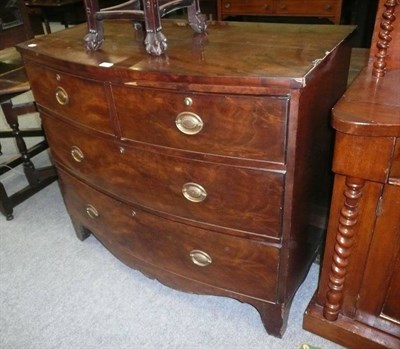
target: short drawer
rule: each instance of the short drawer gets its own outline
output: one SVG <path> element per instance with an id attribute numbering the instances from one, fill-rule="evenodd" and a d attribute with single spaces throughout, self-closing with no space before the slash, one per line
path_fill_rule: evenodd
<path id="1" fill-rule="evenodd" d="M 229 14 L 233 15 L 238 14 L 249 14 L 247 15 L 256 14 L 254 15 L 271 14 L 273 11 L 273 0 L 253 0 L 249 1 L 237 0 L 218 0 L 221 1 L 221 11 L 224 16 Z"/>
<path id="2" fill-rule="evenodd" d="M 71 216 L 92 231 L 117 257 L 125 256 L 121 259 L 134 266 L 136 258 L 164 270 L 223 289 L 270 301 L 276 301 L 278 267 L 279 263 L 279 249 L 244 239 L 236 238 L 171 221 L 128 206 L 93 189 L 63 171 L 59 171 L 61 186 L 66 205 Z"/>
<path id="3" fill-rule="evenodd" d="M 121 129 L 122 137 L 136 141 L 198 152 L 284 163 L 288 97 L 242 96 L 195 93 L 168 92 L 155 89 L 131 88 L 123 86 L 113 86 L 113 93 Z"/>
<path id="4" fill-rule="evenodd" d="M 299 15 L 313 16 L 314 15 L 321 15 L 325 16 L 330 15 L 335 16 L 337 9 L 338 1 L 334 0 L 310 0 L 306 1 L 290 0 L 277 0 L 276 3 L 276 14 Z"/>
<path id="5" fill-rule="evenodd" d="M 53 70 L 27 61 L 26 67 L 33 93 L 36 101 L 40 106 L 76 123 L 109 134 L 114 133 L 110 118 L 105 89 L 103 83 L 83 79 L 58 71 Z"/>
<path id="6" fill-rule="evenodd" d="M 52 152 L 53 158 L 81 178 L 97 187 L 109 192 L 122 200 L 168 214 L 199 222 L 271 237 L 280 237 L 281 229 L 283 188 L 284 174 L 276 172 L 224 165 L 175 157 L 124 145 L 115 141 L 89 135 L 58 120 L 45 117 L 44 124 L 47 136 Z M 59 129 L 64 130 L 61 138 Z"/>

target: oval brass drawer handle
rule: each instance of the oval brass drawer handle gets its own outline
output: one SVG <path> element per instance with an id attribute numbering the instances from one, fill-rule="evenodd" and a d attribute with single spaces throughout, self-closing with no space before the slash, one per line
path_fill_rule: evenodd
<path id="1" fill-rule="evenodd" d="M 70 152 L 73 159 L 77 162 L 82 162 L 84 158 L 84 155 L 80 148 L 74 145 L 74 146 L 71 147 L 71 152 Z"/>
<path id="2" fill-rule="evenodd" d="M 86 207 L 86 212 L 88 216 L 92 219 L 98 218 L 99 214 L 97 210 L 93 205 L 89 204 Z"/>
<path id="3" fill-rule="evenodd" d="M 192 202 L 201 202 L 205 200 L 207 196 L 207 193 L 205 189 L 200 185 L 196 183 L 188 182 L 183 185 L 182 189 L 182 193 L 186 199 Z"/>
<path id="4" fill-rule="evenodd" d="M 212 259 L 206 252 L 199 250 L 193 250 L 190 252 L 190 256 L 191 258 L 193 263 L 198 266 L 204 267 L 209 265 L 212 263 Z"/>
<path id="5" fill-rule="evenodd" d="M 67 92 L 61 87 L 57 87 L 55 93 L 56 98 L 57 102 L 61 105 L 67 105 L 69 102 L 69 97 Z"/>
<path id="6" fill-rule="evenodd" d="M 179 114 L 178 114 L 175 121 L 176 125 L 177 128 L 183 133 L 187 135 L 194 135 L 199 133 L 202 129 L 204 124 L 200 116 L 194 113 L 190 112 L 183 112 Z"/>

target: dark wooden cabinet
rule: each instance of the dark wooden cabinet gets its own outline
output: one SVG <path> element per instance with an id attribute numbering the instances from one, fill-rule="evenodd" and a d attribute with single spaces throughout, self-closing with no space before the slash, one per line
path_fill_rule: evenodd
<path id="1" fill-rule="evenodd" d="M 182 20 L 164 20 L 163 28 L 169 39 L 169 50 L 159 58 L 145 54 L 141 32 L 135 32 L 129 23 L 105 21 L 107 38 L 100 51 L 86 52 L 83 46 L 84 26 L 80 26 L 20 45 L 35 98 L 39 106 L 52 155 L 58 169 L 64 199 L 79 238 L 83 239 L 92 233 L 121 260 L 168 285 L 184 291 L 232 297 L 256 306 L 269 333 L 280 337 L 284 332 L 290 304 L 297 289 L 303 280 L 320 246 L 322 234 L 314 225 L 314 207 L 328 207 L 330 191 L 325 189 L 331 161 L 332 134 L 328 122 L 331 108 L 345 90 L 351 49 L 347 39 L 354 27 L 312 26 L 211 22 L 207 34 L 197 36 Z"/>
<path id="2" fill-rule="evenodd" d="M 304 1 L 292 0 L 217 0 L 218 17 L 219 21 L 223 19 L 227 16 L 250 15 L 255 16 L 272 16 L 315 17 L 326 18 L 335 24 L 339 24 L 341 15 L 342 5 L 342 0 L 308 0 Z"/>
<path id="3" fill-rule="evenodd" d="M 398 87 L 400 76 L 399 54 L 400 36 L 398 24 L 393 21 L 395 11 L 400 7 L 394 1 L 381 1 L 372 42 L 379 45 L 372 47 L 369 64 L 353 83 L 333 109 L 333 126 L 337 130 L 333 169 L 336 175 L 322 272 L 318 289 L 304 316 L 304 328 L 351 348 L 400 348 L 400 304 L 399 300 L 400 282 L 400 97 Z"/>

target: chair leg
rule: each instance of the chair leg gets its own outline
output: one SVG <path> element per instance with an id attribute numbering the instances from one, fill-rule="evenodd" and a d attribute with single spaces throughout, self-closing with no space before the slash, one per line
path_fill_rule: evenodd
<path id="1" fill-rule="evenodd" d="M 49 171 L 50 175 L 49 175 L 35 185 L 29 185 L 15 193 L 10 196 L 8 196 L 2 183 L 0 183 L 0 212 L 4 214 L 7 220 L 13 220 L 13 208 L 15 207 L 36 193 L 56 180 L 57 178 L 56 174 L 54 169 L 48 169 L 53 171 L 51 172 Z"/>
<path id="2" fill-rule="evenodd" d="M 146 33 L 145 43 L 146 51 L 150 54 L 158 56 L 165 52 L 167 48 L 167 39 L 162 32 L 162 29 L 160 17 L 158 0 L 147 0 L 144 5 L 144 17 L 145 21 Z"/>
<path id="3" fill-rule="evenodd" d="M 87 19 L 88 33 L 84 38 L 85 44 L 86 49 L 93 51 L 98 50 L 104 41 L 104 32 L 103 25 L 102 21 L 96 19 L 96 13 L 100 11 L 98 0 L 85 0 L 85 6 L 87 15 Z"/>
<path id="4" fill-rule="evenodd" d="M 199 33 L 203 33 L 207 30 L 207 26 L 206 15 L 202 14 L 200 9 L 199 0 L 193 0 L 192 4 L 187 8 L 188 12 L 188 22 L 194 32 Z"/>
<path id="5" fill-rule="evenodd" d="M 152 55 L 159 56 L 165 52 L 167 48 L 167 39 L 162 32 L 161 20 L 160 17 L 170 11 L 186 7 L 188 11 L 189 24 L 196 33 L 204 33 L 207 27 L 206 18 L 200 11 L 199 0 L 177 0 L 159 4 L 160 0 L 130 0 L 118 5 L 100 11 L 99 7 L 98 0 L 85 0 L 86 11 L 88 27 L 88 32 L 84 39 L 86 49 L 93 51 L 99 49 L 104 40 L 104 37 L 102 20 L 107 18 L 120 19 L 132 19 L 135 23 L 135 30 L 141 26 L 136 23 L 145 21 L 146 35 L 144 42 L 147 53 Z"/>
<path id="6" fill-rule="evenodd" d="M 34 136 L 38 136 L 38 130 L 26 131 L 20 131 L 18 120 L 18 116 L 36 111 L 35 103 L 28 103 L 14 106 L 11 101 L 2 102 L 1 106 L 7 122 L 12 130 L 11 132 L 15 139 L 21 156 L 8 162 L 7 165 L 12 168 L 22 163 L 25 175 L 29 185 L 10 196 L 7 195 L 4 185 L 0 182 L 0 212 L 4 214 L 7 220 L 13 219 L 13 208 L 57 179 L 57 175 L 54 166 L 49 166 L 36 169 L 31 160 L 31 156 L 33 156 L 48 148 L 47 142 L 45 140 L 28 149 L 22 135 Z M 43 129 L 40 134 L 44 136 Z M 7 137 L 7 132 L 4 133 Z"/>
<path id="7" fill-rule="evenodd" d="M 7 220 L 12 220 L 13 218 L 13 206 L 9 199 L 9 198 L 2 183 L 0 183 L 0 212 L 4 215 L 5 215 Z"/>
<path id="8" fill-rule="evenodd" d="M 31 185 L 35 184 L 32 175 L 34 173 L 35 169 L 34 165 L 30 159 L 26 145 L 24 140 L 20 133 L 18 120 L 18 116 L 13 110 L 13 105 L 11 101 L 9 101 L 2 104 L 1 106 L 7 122 L 11 128 L 14 137 L 21 157 L 22 159 L 24 171 L 27 176 L 27 180 Z"/>

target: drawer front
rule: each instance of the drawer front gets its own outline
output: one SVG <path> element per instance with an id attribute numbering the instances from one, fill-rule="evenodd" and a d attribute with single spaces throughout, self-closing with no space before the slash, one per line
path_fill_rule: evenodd
<path id="1" fill-rule="evenodd" d="M 142 150 L 127 146 L 123 146 L 119 143 L 88 135 L 61 122 L 54 119 L 44 118 L 44 125 L 54 159 L 68 168 L 74 173 L 97 187 L 114 194 L 122 200 L 180 217 L 204 223 L 266 236 L 281 237 L 281 212 L 283 192 L 283 174 L 185 159 Z M 59 137 L 59 129 L 63 129 L 63 137 Z"/>
<path id="2" fill-rule="evenodd" d="M 273 1 L 271 0 L 221 0 L 221 12 L 225 15 L 230 14 L 234 15 L 235 14 L 257 14 L 255 15 L 269 14 L 273 12 Z"/>
<path id="3" fill-rule="evenodd" d="M 132 258 L 131 266 L 136 258 L 152 265 L 185 277 L 224 289 L 275 302 L 276 296 L 279 249 L 263 245 L 249 240 L 236 238 L 170 221 L 123 204 L 89 187 L 63 171 L 59 171 L 61 184 L 64 197 L 69 213 L 77 220 L 87 227 L 118 257 L 119 253 Z"/>
<path id="4" fill-rule="evenodd" d="M 335 16 L 337 10 L 338 2 L 334 0 L 311 0 L 307 1 L 289 0 L 277 0 L 276 3 L 276 14 L 299 15 L 305 15 L 309 16 L 316 15 L 320 15 L 325 16 L 330 15 Z"/>
<path id="5" fill-rule="evenodd" d="M 153 89 L 133 88 L 114 86 L 113 93 L 121 129 L 122 137 L 137 141 L 193 151 L 220 155 L 271 161 L 284 163 L 288 97 L 264 97 L 221 95 L 212 94 L 168 92 Z"/>
<path id="6" fill-rule="evenodd" d="M 36 102 L 41 106 L 57 114 L 78 124 L 109 134 L 114 133 L 110 119 L 105 88 L 102 83 L 86 80 L 28 62 L 25 67 L 27 72 Z"/>

